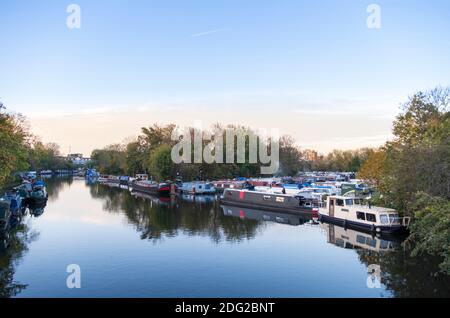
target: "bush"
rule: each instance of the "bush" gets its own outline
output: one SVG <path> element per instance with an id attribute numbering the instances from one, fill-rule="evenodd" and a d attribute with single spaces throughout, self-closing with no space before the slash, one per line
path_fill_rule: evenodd
<path id="1" fill-rule="evenodd" d="M 412 208 L 415 212 L 413 221 L 410 227 L 411 234 L 407 242 L 413 242 L 414 246 L 412 253 L 413 256 L 426 253 L 443 257 L 443 262 L 439 265 L 442 271 L 450 274 L 450 202 L 440 197 L 434 197 L 422 192 L 416 193 L 416 198 Z"/>

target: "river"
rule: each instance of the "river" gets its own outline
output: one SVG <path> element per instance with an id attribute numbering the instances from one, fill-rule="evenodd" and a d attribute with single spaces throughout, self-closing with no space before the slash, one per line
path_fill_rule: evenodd
<path id="1" fill-rule="evenodd" d="M 221 206 L 214 196 L 198 197 L 183 196 L 173 200 L 161 199 L 134 194 L 125 188 L 96 184 L 88 184 L 83 178 L 47 179 L 49 199 L 44 211 L 30 211 L 10 232 L 9 239 L 0 247 L 0 297 L 421 297 L 450 297 L 450 276 L 438 274 L 438 259 L 426 256 L 411 257 L 402 245 L 400 239 L 385 239 L 327 224 L 315 224 L 298 216 Z M 66 271 L 72 263 L 80 269 L 81 288 L 68 288 L 66 281 L 71 274 Z"/>

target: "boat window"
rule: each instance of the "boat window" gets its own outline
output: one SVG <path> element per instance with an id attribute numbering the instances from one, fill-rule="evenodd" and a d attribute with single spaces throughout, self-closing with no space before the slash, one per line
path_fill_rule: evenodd
<path id="1" fill-rule="evenodd" d="M 199 185 L 199 189 L 202 189 L 202 187 L 203 186 Z"/>
<path id="2" fill-rule="evenodd" d="M 356 240 L 357 242 L 361 244 L 365 244 L 366 240 L 366 237 L 365 237 L 361 235 L 357 235 Z"/>
<path id="3" fill-rule="evenodd" d="M 365 213 L 363 212 L 356 212 L 357 219 L 361 220 L 365 220 Z"/>
<path id="4" fill-rule="evenodd" d="M 353 205 L 353 199 L 346 199 L 345 202 L 345 204 L 350 206 Z"/>
<path id="5" fill-rule="evenodd" d="M 376 247 L 377 240 L 376 239 L 368 238 L 367 237 L 366 243 L 367 245 L 372 247 Z"/>
<path id="6" fill-rule="evenodd" d="M 335 244 L 340 247 L 344 247 L 345 245 L 345 241 L 341 239 L 337 238 L 339 239 L 336 239 L 336 243 Z"/>
<path id="7" fill-rule="evenodd" d="M 389 214 L 389 221 L 390 223 L 394 223 L 396 219 L 396 215 L 394 214 Z"/>
<path id="8" fill-rule="evenodd" d="M 336 205 L 337 204 L 339 206 L 344 206 L 344 200 L 340 199 L 337 199 Z"/>
<path id="9" fill-rule="evenodd" d="M 367 213 L 366 212 L 366 217 L 367 221 L 372 222 L 376 222 L 376 218 L 375 214 Z"/>
<path id="10" fill-rule="evenodd" d="M 263 196 L 263 199 L 266 200 L 270 200 L 271 198 L 271 196 L 268 196 L 267 195 Z"/>
<path id="11" fill-rule="evenodd" d="M 388 249 L 389 247 L 389 242 L 384 240 L 381 240 L 380 243 L 380 248 L 383 249 Z"/>
<path id="12" fill-rule="evenodd" d="M 381 224 L 389 224 L 388 216 L 386 214 L 382 214 L 381 216 L 380 214 L 380 220 Z"/>
<path id="13" fill-rule="evenodd" d="M 341 209 L 342 212 L 349 212 L 349 210 L 347 209 Z"/>

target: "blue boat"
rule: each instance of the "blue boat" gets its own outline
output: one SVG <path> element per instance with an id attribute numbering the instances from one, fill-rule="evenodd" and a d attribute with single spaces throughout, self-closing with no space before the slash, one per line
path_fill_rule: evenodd
<path id="1" fill-rule="evenodd" d="M 23 202 L 21 197 L 19 193 L 17 192 L 11 192 L 5 194 L 2 199 L 6 202 L 9 202 L 9 210 L 11 214 L 11 216 L 16 217 L 18 217 L 22 216 L 23 206 Z"/>
<path id="2" fill-rule="evenodd" d="M 10 208 L 10 201 L 5 198 L 6 197 L 1 197 L 0 200 L 0 237 L 4 237 L 3 236 L 6 230 L 7 231 L 11 215 Z"/>
<path id="3" fill-rule="evenodd" d="M 33 203 L 42 203 L 47 201 L 48 197 L 48 193 L 47 193 L 45 185 L 43 181 L 38 181 L 33 185 L 33 189 L 30 195 L 30 201 Z"/>

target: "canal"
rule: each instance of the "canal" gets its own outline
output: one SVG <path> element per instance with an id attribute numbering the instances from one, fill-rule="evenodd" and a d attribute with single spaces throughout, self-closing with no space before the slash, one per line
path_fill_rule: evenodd
<path id="1" fill-rule="evenodd" d="M 439 260 L 426 256 L 410 257 L 399 239 L 372 237 L 366 234 L 326 224 L 315 224 L 298 216 L 221 206 L 214 197 L 181 197 L 174 200 L 149 197 L 132 193 L 125 188 L 88 183 L 83 179 L 48 179 L 47 184 L 49 199 L 44 211 L 31 211 L 11 229 L 8 240 L 0 245 L 0 297 L 415 297 L 450 297 L 450 280 L 448 275 L 437 274 Z M 66 281 L 68 276 L 67 267 L 75 263 L 81 270 L 81 288 L 67 288 Z"/>

